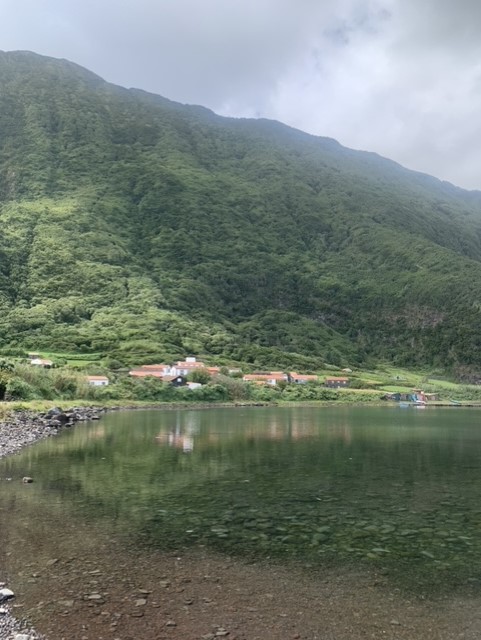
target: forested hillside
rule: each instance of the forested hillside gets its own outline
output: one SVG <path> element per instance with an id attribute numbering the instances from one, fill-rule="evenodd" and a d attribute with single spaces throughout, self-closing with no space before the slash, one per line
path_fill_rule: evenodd
<path id="1" fill-rule="evenodd" d="M 317 367 L 322 363 L 352 365 L 384 358 L 403 365 L 470 366 L 481 364 L 479 332 L 481 301 L 481 193 L 464 191 L 371 154 L 349 150 L 330 139 L 313 137 L 272 121 L 221 118 L 201 107 L 184 106 L 145 92 L 116 87 L 72 63 L 24 52 L 0 53 L 0 346 L 63 351 L 100 351 L 127 363 L 200 354 L 219 362 L 243 361 L 257 367 Z"/>

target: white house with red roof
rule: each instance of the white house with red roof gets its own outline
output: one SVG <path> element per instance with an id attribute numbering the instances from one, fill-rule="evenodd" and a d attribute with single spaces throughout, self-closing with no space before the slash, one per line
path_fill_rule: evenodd
<path id="1" fill-rule="evenodd" d="M 248 382 L 252 382 L 258 384 L 265 384 L 269 385 L 274 386 L 283 381 L 286 382 L 288 381 L 288 375 L 282 372 L 267 372 L 265 373 L 261 373 L 247 374 L 242 377 L 243 381 Z"/>
<path id="2" fill-rule="evenodd" d="M 177 375 L 172 366 L 165 364 L 152 364 L 148 365 L 142 365 L 133 369 L 128 372 L 131 377 L 137 377 L 141 378 L 148 377 L 163 378 L 164 376 Z"/>
<path id="3" fill-rule="evenodd" d="M 171 369 L 175 369 L 177 375 L 182 375 L 186 376 L 191 372 L 197 370 L 206 370 L 209 368 L 202 362 L 196 360 L 196 357 L 186 357 L 185 361 L 178 361 Z"/>
<path id="4" fill-rule="evenodd" d="M 310 382 L 318 382 L 318 376 L 316 375 L 299 374 L 296 372 L 290 372 L 288 377 L 290 382 L 297 384 L 306 384 Z"/>

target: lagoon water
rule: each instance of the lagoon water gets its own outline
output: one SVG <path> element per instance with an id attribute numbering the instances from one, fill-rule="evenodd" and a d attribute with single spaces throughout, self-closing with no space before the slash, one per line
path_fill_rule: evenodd
<path id="1" fill-rule="evenodd" d="M 38 557 L 46 544 L 60 537 L 59 522 L 92 538 L 99 527 L 113 539 L 126 538 L 148 547 L 168 550 L 200 546 L 233 556 L 258 557 L 315 568 L 325 565 L 375 567 L 409 589 L 438 590 L 481 584 L 481 444 L 480 411 L 462 408 L 417 410 L 394 407 L 314 407 L 305 406 L 120 412 L 108 413 L 101 421 L 79 426 L 24 450 L 19 455 L 0 460 L 1 558 L 14 557 L 23 539 L 22 553 Z M 22 476 L 33 476 L 34 484 L 21 484 Z M 71 554 L 75 552 L 64 545 L 58 553 Z"/>

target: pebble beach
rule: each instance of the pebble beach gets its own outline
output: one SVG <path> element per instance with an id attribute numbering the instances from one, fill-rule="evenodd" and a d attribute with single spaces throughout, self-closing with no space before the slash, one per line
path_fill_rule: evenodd
<path id="1" fill-rule="evenodd" d="M 55 408 L 43 413 L 24 411 L 12 412 L 6 420 L 0 422 L 0 458 L 9 455 L 13 455 L 19 452 L 25 447 L 45 438 L 53 436 L 63 429 L 70 428 L 79 422 L 99 419 L 104 410 L 96 408 L 75 407 L 65 411 Z M 0 564 L 0 640 L 45 640 L 45 636 L 32 629 L 28 623 L 13 615 L 15 607 L 15 594 L 9 589 L 2 572 L 2 568 Z M 32 479 L 25 478 L 26 483 Z"/>

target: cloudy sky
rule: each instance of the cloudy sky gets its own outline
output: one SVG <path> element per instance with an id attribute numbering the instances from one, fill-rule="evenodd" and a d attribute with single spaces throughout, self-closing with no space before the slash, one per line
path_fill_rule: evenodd
<path id="1" fill-rule="evenodd" d="M 128 87 L 138 87 L 181 102 L 204 105 L 223 115 L 273 118 L 313 134 L 332 137 L 348 147 L 372 151 L 465 188 L 481 189 L 481 166 L 477 166 L 481 152 L 481 2 L 474 0 L 277 0 L 0 0 L 0 50 L 26 49 L 46 55 L 68 59 L 90 69 L 108 81 Z"/>

